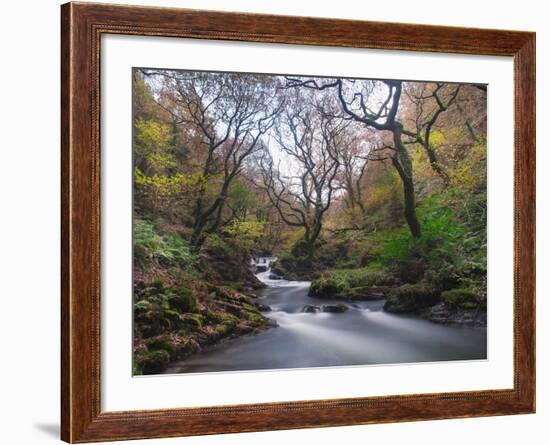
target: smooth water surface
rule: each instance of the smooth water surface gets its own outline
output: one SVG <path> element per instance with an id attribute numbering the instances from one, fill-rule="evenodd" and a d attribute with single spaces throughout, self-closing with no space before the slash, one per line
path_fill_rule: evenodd
<path id="1" fill-rule="evenodd" d="M 382 310 L 384 300 L 364 302 L 343 302 L 351 308 L 343 313 L 302 313 L 304 305 L 321 305 L 342 303 L 341 300 L 316 299 L 308 296 L 310 282 L 294 282 L 283 280 L 269 280 L 270 269 L 257 275 L 268 286 L 257 299 L 258 303 L 269 305 L 273 310 L 263 314 L 276 321 L 279 326 L 256 335 L 249 335 L 227 341 L 179 362 L 174 362 L 164 373 L 178 373 L 293 368 L 331 366 L 426 362 L 437 361 L 486 359 L 486 328 L 445 326 L 415 317 L 391 314 Z"/>

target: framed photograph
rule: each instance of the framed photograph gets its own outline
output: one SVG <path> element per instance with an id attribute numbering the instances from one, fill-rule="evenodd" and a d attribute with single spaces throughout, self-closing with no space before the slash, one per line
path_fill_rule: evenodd
<path id="1" fill-rule="evenodd" d="M 531 413 L 535 412 L 535 33 L 98 4 L 68 3 L 62 6 L 62 247 L 62 439 L 71 443 L 435 419 Z"/>

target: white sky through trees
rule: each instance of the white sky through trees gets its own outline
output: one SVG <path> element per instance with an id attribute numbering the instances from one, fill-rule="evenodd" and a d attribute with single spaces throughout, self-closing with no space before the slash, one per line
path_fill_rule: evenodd
<path id="1" fill-rule="evenodd" d="M 319 114 L 346 127 L 345 135 L 339 142 L 339 151 L 343 145 L 358 161 L 372 157 L 377 148 L 388 144 L 391 139 L 388 131 L 376 131 L 367 125 L 353 120 L 342 108 L 342 102 L 347 103 L 348 111 L 367 117 L 376 123 L 384 124 L 395 100 L 390 81 L 371 79 L 347 79 L 284 75 L 188 71 L 178 70 L 139 69 L 144 75 L 144 81 L 150 87 L 155 101 L 162 105 L 164 98 L 171 95 L 170 89 L 182 79 L 191 79 L 195 76 L 206 76 L 221 84 L 216 91 L 217 95 L 226 86 L 229 95 L 231 82 L 238 78 L 255 83 L 266 102 L 266 110 L 279 107 L 273 123 L 258 141 L 259 150 L 246 159 L 243 165 L 253 167 L 263 150 L 272 160 L 273 164 L 290 189 L 300 189 L 299 179 L 306 166 L 284 148 L 296 145 L 296 137 L 312 138 L 311 151 L 311 161 L 318 164 L 326 154 L 322 136 L 324 122 L 320 121 Z M 426 92 L 430 93 L 434 87 L 428 85 L 450 85 L 430 82 L 403 82 L 401 98 L 396 118 L 402 119 L 403 109 L 414 103 L 414 98 L 430 97 Z M 193 91 L 207 109 L 205 115 L 209 114 L 210 92 L 206 90 Z M 216 123 L 215 133 L 221 136 L 229 129 L 222 116 Z M 305 131 L 300 123 L 305 116 L 313 116 L 310 124 L 314 127 Z M 407 122 L 413 129 L 412 133 L 420 133 L 418 122 Z M 340 96 L 333 84 L 339 79 L 341 83 Z M 294 123 L 298 125 L 293 134 L 290 130 Z M 341 191 L 335 190 L 334 195 L 338 196 Z M 199 84 L 209 86 L 208 82 Z M 416 113 L 422 115 L 423 109 Z"/>

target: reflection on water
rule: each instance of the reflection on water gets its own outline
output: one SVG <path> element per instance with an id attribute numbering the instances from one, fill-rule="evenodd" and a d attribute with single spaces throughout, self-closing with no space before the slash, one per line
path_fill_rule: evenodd
<path id="1" fill-rule="evenodd" d="M 391 314 L 382 310 L 384 301 L 348 302 L 349 310 L 343 313 L 302 313 L 302 309 L 306 304 L 317 305 L 342 303 L 340 300 L 317 299 L 308 296 L 309 282 L 293 282 L 282 280 L 270 280 L 268 271 L 257 274 L 268 286 L 257 299 L 259 303 L 269 305 L 273 311 L 263 314 L 277 322 L 280 326 L 255 335 L 251 335 L 228 341 L 182 361 L 173 363 L 165 372 L 170 373 L 292 368 L 349 365 L 403 363 L 436 361 L 486 359 L 486 328 L 442 326 L 416 317 Z"/>

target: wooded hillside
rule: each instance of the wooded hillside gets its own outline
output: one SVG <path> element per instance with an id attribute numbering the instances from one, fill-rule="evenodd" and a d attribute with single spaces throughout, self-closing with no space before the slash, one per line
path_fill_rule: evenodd
<path id="1" fill-rule="evenodd" d="M 386 298 L 385 310 L 401 313 L 417 312 L 437 322 L 483 323 L 486 304 L 487 182 L 486 85 L 386 80 L 367 80 L 143 69 L 133 70 L 134 253 L 134 287 L 135 373 L 155 373 L 163 369 L 170 361 L 187 356 L 224 338 L 260 331 L 270 326 L 253 296 L 262 285 L 248 268 L 251 257 L 267 255 L 279 257 L 273 272 L 289 279 L 312 281 L 310 295 L 351 300 Z"/>

